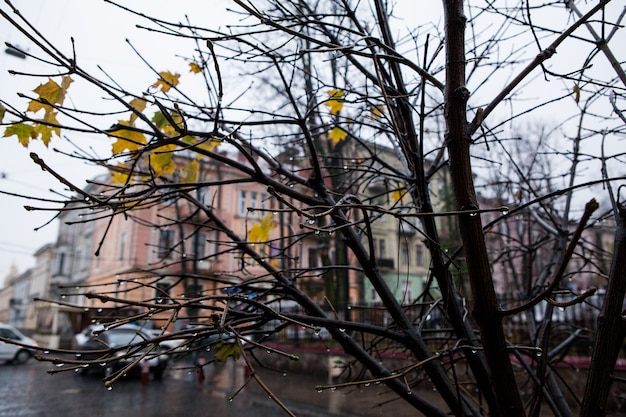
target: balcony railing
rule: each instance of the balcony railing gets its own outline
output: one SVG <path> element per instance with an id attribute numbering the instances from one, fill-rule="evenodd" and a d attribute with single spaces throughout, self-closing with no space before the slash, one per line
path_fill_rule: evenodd
<path id="1" fill-rule="evenodd" d="M 378 264 L 379 268 L 384 269 L 394 269 L 394 259 L 392 258 L 379 258 L 378 260 Z"/>

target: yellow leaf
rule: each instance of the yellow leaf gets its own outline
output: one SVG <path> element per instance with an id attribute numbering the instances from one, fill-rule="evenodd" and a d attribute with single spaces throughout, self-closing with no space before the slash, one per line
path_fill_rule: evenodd
<path id="1" fill-rule="evenodd" d="M 129 102 L 129 105 L 135 110 L 140 113 L 142 113 L 145 109 L 147 104 L 146 100 L 139 98 L 135 98 Z M 137 118 L 137 115 L 133 112 L 130 116 L 130 123 L 134 123 Z"/>
<path id="2" fill-rule="evenodd" d="M 262 218 L 260 222 L 252 226 L 248 233 L 249 241 L 254 242 L 265 242 L 269 239 L 271 230 L 276 227 L 276 223 L 273 219 L 271 213 Z"/>
<path id="3" fill-rule="evenodd" d="M 183 182 L 188 183 L 192 183 L 197 182 L 198 179 L 199 169 L 198 161 L 194 159 L 187 164 L 185 171 L 185 176 L 182 180 Z"/>
<path id="4" fill-rule="evenodd" d="M 116 169 L 110 169 L 109 171 L 111 172 L 112 176 L 112 182 L 115 184 L 125 184 L 127 181 L 129 177 L 129 173 L 128 169 L 125 164 L 119 163 L 118 164 Z"/>
<path id="5" fill-rule="evenodd" d="M 174 154 L 173 152 L 177 146 L 173 144 L 162 146 L 152 151 L 152 154 L 150 159 L 151 163 L 151 167 L 157 177 L 173 173 L 176 169 L 176 164 L 173 159 Z"/>
<path id="6" fill-rule="evenodd" d="M 60 135 L 60 129 L 57 127 L 60 125 L 56 117 L 58 113 L 55 111 L 47 111 L 44 116 L 43 121 L 49 124 L 55 125 L 55 129 L 57 129 L 58 130 L 57 135 Z"/>
<path id="7" fill-rule="evenodd" d="M 2 122 L 4 118 L 4 116 L 6 112 L 6 108 L 1 104 L 0 105 L 0 122 Z"/>
<path id="8" fill-rule="evenodd" d="M 31 136 L 33 139 L 40 138 L 44 145 L 47 147 L 52 137 L 53 133 L 59 136 L 60 134 L 60 128 L 56 127 L 52 127 L 48 125 L 39 123 L 35 123 L 33 126 L 33 131 Z"/>
<path id="9" fill-rule="evenodd" d="M 241 354 L 240 347 L 238 343 L 228 343 L 218 342 L 215 347 L 216 351 L 215 357 L 216 361 L 221 362 L 226 362 L 229 356 L 232 356 L 234 360 L 238 360 Z"/>
<path id="10" fill-rule="evenodd" d="M 118 138 L 116 142 L 112 146 L 112 151 L 114 155 L 124 152 L 126 150 L 133 151 L 141 148 L 147 141 L 146 137 L 142 133 L 135 130 L 127 129 L 118 126 L 117 128 L 111 131 L 112 135 Z M 121 120 L 120 120 L 118 125 L 133 127 L 133 123 Z"/>
<path id="11" fill-rule="evenodd" d="M 179 80 L 180 74 L 176 73 L 173 74 L 169 71 L 164 71 L 159 73 L 160 78 L 151 86 L 155 88 L 160 88 L 162 92 L 168 92 L 171 87 L 175 87 L 179 84 Z"/>
<path id="12" fill-rule="evenodd" d="M 171 137 L 175 136 L 177 133 L 177 132 L 172 126 L 168 124 L 165 128 L 162 129 L 162 131 L 166 136 Z"/>
<path id="13" fill-rule="evenodd" d="M 198 145 L 200 148 L 210 152 L 211 151 L 212 151 L 221 144 L 221 141 L 217 140 L 206 140 Z M 199 155 L 200 157 L 203 155 Z"/>
<path id="14" fill-rule="evenodd" d="M 145 110 L 147 103 L 147 101 L 141 98 L 135 98 L 129 102 L 129 105 L 133 108 L 139 112 L 143 112 Z"/>
<path id="15" fill-rule="evenodd" d="M 340 141 L 345 140 L 347 133 L 346 131 L 339 127 L 335 127 L 329 132 L 328 136 L 331 141 L 332 141 L 333 145 L 337 145 Z"/>
<path id="16" fill-rule="evenodd" d="M 203 72 L 202 71 L 202 67 L 195 62 L 190 62 L 189 64 L 190 68 L 190 72 L 198 74 L 197 73 Z"/>
<path id="17" fill-rule="evenodd" d="M 380 119 L 384 113 L 384 111 L 385 107 L 382 105 L 373 105 L 375 106 L 371 106 L 371 117 L 374 119 Z"/>
<path id="18" fill-rule="evenodd" d="M 576 84 L 575 84 L 573 88 L 574 98 L 576 103 L 579 103 L 581 91 L 580 87 Z"/>
<path id="19" fill-rule="evenodd" d="M 327 93 L 330 98 L 336 99 L 340 99 L 345 97 L 345 93 L 343 90 L 335 88 L 332 88 L 334 89 L 328 91 Z"/>
<path id="20" fill-rule="evenodd" d="M 35 113 L 44 108 L 48 111 L 49 106 L 41 102 L 47 102 L 51 104 L 57 104 L 61 105 L 63 104 L 66 92 L 73 80 L 68 76 L 64 76 L 62 79 L 62 85 L 60 85 L 50 78 L 47 83 L 41 84 L 32 91 L 38 94 L 38 100 L 31 100 L 26 111 L 35 112 Z"/>
<path id="21" fill-rule="evenodd" d="M 27 112 L 37 113 L 44 108 L 45 113 L 41 123 L 34 122 L 30 127 L 19 126 L 9 131 L 9 135 L 16 134 L 20 143 L 24 146 L 28 146 L 31 139 L 41 139 L 45 146 L 48 146 L 53 134 L 60 136 L 60 124 L 56 118 L 57 114 L 52 105 L 62 105 L 64 101 L 67 89 L 73 81 L 70 76 L 63 76 L 60 85 L 55 81 L 49 78 L 47 82 L 38 86 L 33 90 L 38 96 L 38 98 L 30 101 L 27 108 Z M 26 130 L 30 130 L 30 134 L 26 136 Z"/>
<path id="22" fill-rule="evenodd" d="M 27 147 L 32 137 L 34 129 L 31 125 L 23 123 L 19 123 L 17 124 L 13 124 L 7 127 L 4 132 L 3 137 L 9 137 L 15 135 L 18 137 L 18 141 L 25 147 Z"/>
<path id="23" fill-rule="evenodd" d="M 162 112 L 158 111 L 156 112 L 155 112 L 151 120 L 159 130 L 163 130 L 165 127 L 169 125 L 169 124 Z"/>
<path id="24" fill-rule="evenodd" d="M 68 91 L 67 90 L 72 82 L 73 82 L 73 79 L 71 77 L 66 75 L 62 77 L 62 87 L 64 91 Z M 63 103 L 58 103 L 61 104 Z"/>
<path id="25" fill-rule="evenodd" d="M 139 181 L 145 181 L 152 177 L 148 174 L 140 174 L 131 171 L 128 164 L 122 163 L 118 163 L 116 167 L 109 168 L 109 171 L 112 176 L 112 183 L 117 184 L 124 184 L 128 182 L 131 177 L 135 178 Z M 128 207 L 129 206 L 137 204 L 129 202 L 130 203 L 124 203 L 123 205 Z"/>
<path id="26" fill-rule="evenodd" d="M 219 139 L 205 139 L 207 138 L 200 139 L 193 136 L 187 135 L 182 138 L 183 141 L 191 145 L 194 145 L 203 150 L 212 151 L 222 143 Z M 197 158 L 202 159 L 204 155 L 198 152 Z"/>
<path id="27" fill-rule="evenodd" d="M 334 115 L 339 113 L 341 110 L 343 106 L 343 102 L 342 101 L 334 100 L 328 100 L 325 104 L 329 109 L 330 114 Z"/>
<path id="28" fill-rule="evenodd" d="M 53 134 L 60 136 L 60 129 L 58 120 L 56 118 L 57 112 L 53 111 L 52 107 L 46 105 L 46 111 L 43 118 L 40 122 L 34 122 L 30 125 L 28 125 L 30 130 L 30 139 L 27 140 L 25 136 L 20 137 L 18 133 L 18 139 L 23 146 L 28 146 L 30 140 L 40 139 L 46 147 L 48 146 Z M 23 135 L 25 135 L 27 128 L 20 128 Z"/>
<path id="29" fill-rule="evenodd" d="M 175 128 L 165 116 L 161 111 L 156 111 L 151 120 L 159 130 L 169 137 L 174 136 L 178 133 Z M 176 123 L 179 127 L 183 128 L 183 119 L 179 112 L 172 111 L 168 115 L 170 119 Z"/>
<path id="30" fill-rule="evenodd" d="M 341 110 L 344 104 L 343 99 L 345 95 L 344 91 L 335 88 L 327 92 L 328 96 L 329 94 L 330 99 L 324 103 L 328 107 L 331 114 L 338 114 Z"/>
<path id="31" fill-rule="evenodd" d="M 42 103 L 36 100 L 30 100 L 27 108 L 27 112 L 31 112 L 36 113 L 40 110 L 43 109 L 50 109 L 50 106 Z"/>
<path id="32" fill-rule="evenodd" d="M 175 111 L 171 111 L 169 115 L 173 122 L 179 127 L 184 127 L 184 121 L 182 116 L 179 112 Z"/>
<path id="33" fill-rule="evenodd" d="M 68 76 L 62 77 L 62 85 L 60 86 L 54 81 L 51 78 L 46 84 L 42 84 L 33 91 L 39 95 L 39 97 L 53 104 L 63 104 L 65 96 L 66 91 L 73 80 Z"/>
<path id="34" fill-rule="evenodd" d="M 113 172 L 112 179 L 112 183 L 115 184 L 125 184 L 127 181 L 129 176 L 127 173 L 119 172 Z"/>
<path id="35" fill-rule="evenodd" d="M 405 196 L 407 193 L 407 191 L 403 184 L 399 184 L 398 188 L 396 190 L 392 191 L 391 196 L 394 203 L 398 203 L 403 201 Z"/>

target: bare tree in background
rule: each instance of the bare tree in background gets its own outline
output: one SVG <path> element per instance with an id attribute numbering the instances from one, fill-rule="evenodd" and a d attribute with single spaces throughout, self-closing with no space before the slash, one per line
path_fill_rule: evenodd
<path id="1" fill-rule="evenodd" d="M 442 1 L 439 22 L 418 22 L 406 29 L 387 1 L 232 1 L 239 22 L 222 30 L 202 27 L 202 21 L 170 22 L 136 14 L 144 27 L 156 36 L 177 36 L 194 75 L 187 91 L 184 76 L 145 64 L 158 81 L 146 91 L 128 91 L 121 81 L 82 71 L 80 56 L 50 44 L 19 15 L 3 7 L 2 18 L 23 32 L 38 49 L 28 54 L 48 61 L 57 82 L 43 80 L 24 111 L 3 102 L 4 136 L 17 136 L 22 143 L 59 136 L 100 135 L 112 138 L 113 156 L 97 159 L 84 147 L 73 156 L 108 168 L 115 177 L 99 184 L 95 193 L 79 190 L 73 178 L 58 178 L 80 196 L 67 208 L 90 211 L 105 224 L 163 205 L 177 210 L 169 220 L 191 239 L 202 233 L 213 247 L 212 260 L 236 253 L 243 261 L 228 277 L 202 274 L 187 252 L 178 277 L 188 297 L 164 305 L 89 292 L 88 297 L 152 309 L 136 318 L 148 319 L 157 312 L 171 323 L 187 309 L 203 324 L 203 334 L 231 332 L 242 338 L 259 333 L 264 335 L 238 351 L 254 369 L 256 350 L 267 348 L 266 337 L 288 324 L 328 330 L 334 340 L 365 370 L 346 385 L 381 382 L 426 416 L 537 416 L 542 408 L 557 416 L 605 416 L 612 386 L 623 383 L 612 375 L 624 338 L 623 306 L 625 291 L 623 156 L 625 74 L 620 40 L 625 9 L 618 1 L 535 3 Z M 429 251 L 430 267 L 424 291 L 407 299 L 397 296 L 383 276 L 380 252 L 373 235 L 378 222 L 390 221 L 419 235 Z M 202 198 L 204 192 L 241 182 L 262 186 L 271 204 L 249 210 L 280 214 L 303 226 L 297 229 L 267 221 L 243 234 L 224 221 L 214 198 Z M 594 342 L 583 398 L 577 402 L 572 382 L 557 365 L 582 334 Z M 372 288 L 390 320 L 373 322 L 349 311 L 349 279 L 360 280 Z M 584 328 L 564 330 L 552 310 L 580 308 L 594 296 L 594 285 L 603 289 L 602 302 Z M 540 153 L 517 144 L 530 144 L 528 122 L 539 113 L 554 123 L 552 148 L 542 147 Z M 107 98 L 106 115 L 91 101 L 83 108 L 63 102 L 64 94 L 89 84 Z M 610 255 L 590 237 L 592 226 L 604 218 L 614 226 L 611 264 L 597 261 Z M 323 249 L 319 266 L 299 265 L 294 242 L 312 242 Z M 443 318 L 445 338 L 431 341 L 427 319 L 437 313 Z M 384 358 L 383 352 L 402 352 L 408 365 L 400 367 Z M 298 305 L 303 313 L 277 311 L 277 299 Z M 321 300 L 305 284 L 321 280 L 327 298 Z M 427 400 L 419 388 L 435 388 L 442 401 L 438 404 Z M 506 269 L 512 278 L 505 293 L 496 291 Z M 611 201 L 605 208 L 587 197 L 591 186 L 598 200 Z M 195 292 L 199 282 L 213 282 L 212 291 Z M 52 174 L 55 170 L 34 154 L 33 159 Z M 269 248 L 277 248 L 281 262 L 272 262 Z M 165 275 L 156 266 L 148 272 L 159 278 Z M 197 333 L 177 333 L 192 340 Z"/>

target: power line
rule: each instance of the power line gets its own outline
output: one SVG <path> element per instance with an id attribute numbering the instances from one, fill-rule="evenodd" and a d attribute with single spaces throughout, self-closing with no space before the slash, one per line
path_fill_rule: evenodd
<path id="1" fill-rule="evenodd" d="M 4 252 L 12 253 L 16 254 L 25 255 L 29 255 L 33 256 L 35 252 L 35 250 L 27 247 L 17 248 L 15 247 L 16 245 L 8 243 L 9 242 L 0 242 L 0 249 Z"/>

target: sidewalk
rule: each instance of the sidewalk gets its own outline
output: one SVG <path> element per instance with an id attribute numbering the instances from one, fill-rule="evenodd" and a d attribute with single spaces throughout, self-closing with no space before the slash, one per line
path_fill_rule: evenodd
<path id="1" fill-rule="evenodd" d="M 380 416 L 411 417 L 418 415 L 415 409 L 404 402 L 382 384 L 374 384 L 340 388 L 335 390 L 329 389 L 319 392 L 314 388 L 319 385 L 328 385 L 328 381 L 316 376 L 298 373 L 294 373 L 283 375 L 276 372 L 263 372 L 262 381 L 270 388 L 274 395 L 282 401 L 298 416 L 316 417 L 329 416 L 356 417 L 376 417 Z M 252 394 L 267 398 L 268 396 L 257 383 L 251 382 L 243 394 Z M 441 402 L 436 394 L 425 392 L 425 396 L 435 402 Z"/>
<path id="2" fill-rule="evenodd" d="M 195 385 L 198 391 L 221 397 L 226 401 L 234 395 L 233 402 L 250 402 L 266 409 L 270 407 L 276 410 L 275 416 L 286 415 L 272 399 L 277 398 L 299 417 L 377 417 L 381 416 L 412 417 L 416 415 L 416 410 L 401 400 L 382 384 L 373 384 L 318 391 L 315 387 L 329 385 L 328 378 L 294 371 L 285 373 L 279 372 L 269 369 L 258 369 L 257 375 L 270 392 L 267 392 L 252 376 L 241 360 L 236 363 L 230 361 L 226 363 L 216 363 L 205 366 L 203 375 L 198 375 L 196 371 L 190 368 L 176 372 L 170 372 L 166 378 L 183 379 L 186 383 Z M 436 393 L 423 391 L 424 396 L 435 404 L 441 402 Z M 238 392 L 244 384 L 245 388 Z"/>

